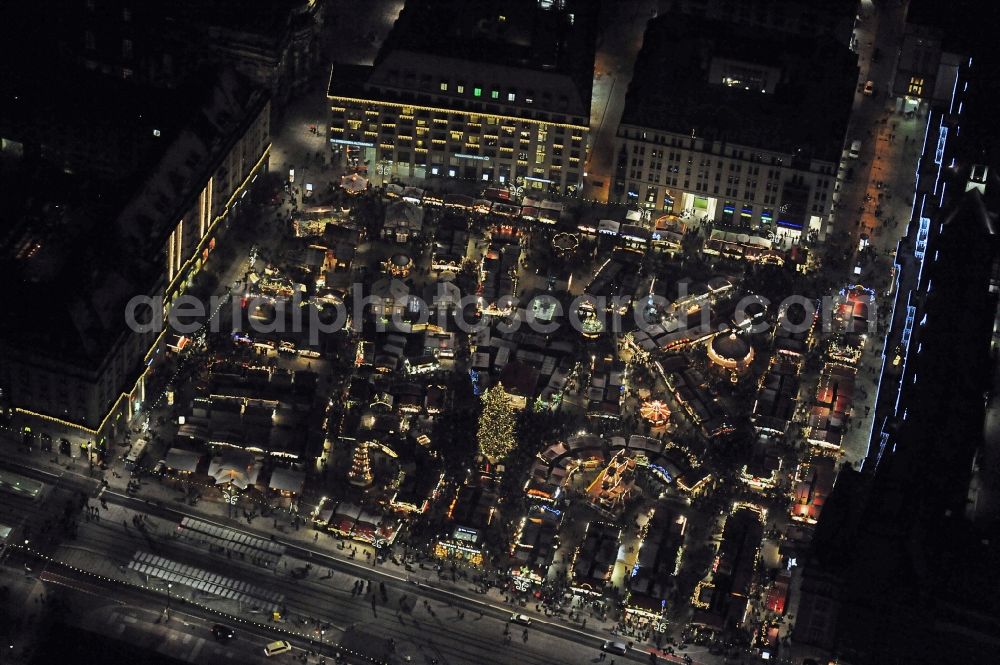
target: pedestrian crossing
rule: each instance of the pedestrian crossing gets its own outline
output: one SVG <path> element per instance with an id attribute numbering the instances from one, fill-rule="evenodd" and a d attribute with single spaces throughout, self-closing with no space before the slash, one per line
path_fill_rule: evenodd
<path id="1" fill-rule="evenodd" d="M 258 607 L 269 612 L 278 611 L 284 603 L 285 598 L 283 594 L 210 572 L 206 570 L 183 564 L 146 552 L 138 551 L 133 556 L 128 567 L 136 572 L 171 583 L 183 585 L 200 592 Z"/>
<path id="2" fill-rule="evenodd" d="M 273 541 L 220 526 L 192 517 L 184 517 L 180 523 L 177 532 L 180 537 L 195 544 L 206 545 L 216 550 L 230 552 L 259 565 L 274 568 L 285 551 L 285 546 Z"/>

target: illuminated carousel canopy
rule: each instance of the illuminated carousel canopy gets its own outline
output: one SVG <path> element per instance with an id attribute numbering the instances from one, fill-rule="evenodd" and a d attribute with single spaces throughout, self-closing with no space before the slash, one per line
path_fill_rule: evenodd
<path id="1" fill-rule="evenodd" d="M 574 251 L 579 246 L 579 240 L 576 234 L 564 233 L 557 233 L 552 241 L 552 245 L 558 252 L 567 253 Z"/>
<path id="2" fill-rule="evenodd" d="M 406 253 L 396 253 L 386 260 L 385 265 L 386 271 L 392 275 L 398 277 L 404 277 L 408 275 L 412 267 L 412 260 Z"/>
<path id="3" fill-rule="evenodd" d="M 644 402 L 640 408 L 640 415 L 655 427 L 663 426 L 668 422 L 671 412 L 664 402 L 656 400 Z"/>
<path id="4" fill-rule="evenodd" d="M 754 354 L 753 348 L 745 338 L 734 333 L 726 335 L 718 335 L 709 343 L 708 356 L 713 363 L 723 368 L 733 370 L 742 370 L 747 368 L 753 360 Z"/>

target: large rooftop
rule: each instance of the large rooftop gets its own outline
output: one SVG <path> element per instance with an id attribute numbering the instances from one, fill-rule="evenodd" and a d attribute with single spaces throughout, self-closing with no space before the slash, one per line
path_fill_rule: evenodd
<path id="1" fill-rule="evenodd" d="M 795 155 L 837 161 L 841 153 L 858 74 L 855 55 L 829 36 L 803 37 L 748 30 L 743 27 L 683 14 L 665 14 L 649 22 L 626 99 L 621 124 L 662 130 L 764 150 L 773 150 Z M 755 86 L 751 90 L 731 80 L 731 86 L 722 83 L 728 72 L 739 72 L 752 81 L 760 73 L 766 82 L 766 92 Z"/>
<path id="2" fill-rule="evenodd" d="M 193 201 L 250 110 L 261 103 L 235 74 L 212 75 L 193 81 L 191 89 L 161 91 L 90 74 L 44 67 L 12 83 L 0 106 L 0 134 L 11 141 L 0 156 L 0 182 L 6 195 L 0 238 L 0 282 L 7 286 L 0 334 L 6 342 L 86 364 L 98 363 L 124 330 L 124 304 L 134 295 L 150 293 L 163 268 L 162 253 L 171 226 Z M 46 85 L 34 85 L 34 76 L 46 81 Z M 110 98 L 118 100 L 112 107 L 102 101 Z"/>
<path id="3" fill-rule="evenodd" d="M 976 53 L 977 57 L 990 56 L 995 44 L 995 31 L 981 29 L 984 26 L 997 25 L 1000 20 L 1000 6 L 995 3 L 984 3 L 977 0 L 954 0 L 948 3 L 948 10 L 944 11 L 940 2 L 933 0 L 907 0 L 906 19 L 909 24 L 927 27 L 941 36 L 943 49 L 963 55 Z"/>
<path id="4" fill-rule="evenodd" d="M 596 3 L 573 0 L 551 3 L 552 7 L 547 9 L 537 0 L 500 0 L 488 3 L 459 0 L 408 0 L 384 43 L 376 63 L 387 53 L 399 49 L 479 62 L 550 71 L 573 72 L 578 66 L 577 58 L 585 55 L 587 31 L 592 30 Z"/>
<path id="5" fill-rule="evenodd" d="M 522 88 L 531 88 L 535 83 L 539 104 L 543 93 L 558 85 L 558 79 L 569 79 L 582 105 L 582 111 L 574 108 L 576 100 L 570 98 L 568 112 L 589 115 L 595 48 L 598 3 L 582 0 L 554 0 L 550 3 L 537 0 L 501 0 L 489 3 L 460 0 L 408 0 L 382 46 L 375 62 L 375 71 L 395 67 L 401 56 L 405 65 L 406 54 L 418 54 L 423 70 L 435 69 L 437 74 L 459 78 L 468 77 L 470 93 L 477 77 L 483 77 L 483 84 L 506 84 L 513 79 L 511 70 L 517 70 Z M 435 79 L 432 94 L 441 94 Z"/>

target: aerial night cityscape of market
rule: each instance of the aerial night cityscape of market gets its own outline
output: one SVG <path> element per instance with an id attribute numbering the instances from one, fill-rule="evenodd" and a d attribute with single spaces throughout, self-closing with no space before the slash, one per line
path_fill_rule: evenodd
<path id="1" fill-rule="evenodd" d="M 80 0 L 6 4 L 0 103 L 0 545 L 0 662 L 27 664 L 301 663 L 328 665 L 757 665 L 991 664 L 1000 661 L 1000 313 L 1000 50 L 994 45 L 1000 5 L 960 0 Z"/>

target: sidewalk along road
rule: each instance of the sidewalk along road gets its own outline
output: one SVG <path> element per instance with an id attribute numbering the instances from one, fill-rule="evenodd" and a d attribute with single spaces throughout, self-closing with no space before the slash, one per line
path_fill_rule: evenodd
<path id="1" fill-rule="evenodd" d="M 430 603 L 426 605 L 411 597 L 402 611 L 380 604 L 369 609 L 368 598 L 359 598 L 355 604 L 356 614 L 350 626 L 363 626 L 366 631 L 397 643 L 413 645 L 421 651 L 440 655 L 443 663 L 523 663 L 527 665 L 541 665 L 554 662 L 581 663 L 593 657 L 598 644 L 582 645 L 545 634 L 533 624 L 524 638 L 519 635 L 520 627 L 511 631 L 515 638 L 504 645 L 505 617 L 498 619 L 469 615 L 459 618 L 455 606 Z M 303 647 L 331 655 L 338 647 L 323 643 L 311 628 L 315 622 L 304 625 L 297 621 L 275 624 L 222 612 L 199 599 L 189 599 L 180 591 L 171 596 L 170 622 L 178 621 L 183 616 L 195 617 L 205 622 L 219 622 L 234 626 L 238 631 L 255 633 L 269 639 L 287 639 Z M 52 561 L 41 575 L 46 583 L 56 583 L 89 592 L 104 599 L 111 598 L 152 611 L 165 612 L 165 592 L 136 583 L 124 583 L 109 576 L 91 573 L 81 566 Z M 321 588 L 309 589 L 311 607 L 318 610 L 331 605 L 328 591 Z M 382 659 L 377 655 L 368 659 L 378 663 Z M 328 631 L 332 643 L 337 631 Z M 372 651 L 380 653 L 379 645 L 372 645 Z M 361 658 L 371 653 L 356 653 Z"/>
<path id="2" fill-rule="evenodd" d="M 309 636 L 302 636 L 282 630 L 280 626 L 259 625 L 220 615 L 197 605 L 176 603 L 166 612 L 162 596 L 142 589 L 105 580 L 61 566 L 55 565 L 38 577 L 46 587 L 59 589 L 70 598 L 74 607 L 83 607 L 90 611 L 72 613 L 70 623 L 86 630 L 176 657 L 189 662 L 212 663 L 221 658 L 243 662 L 266 662 L 263 652 L 264 645 L 279 639 L 287 640 L 300 655 L 315 652 L 333 656 L 337 651 L 336 645 L 317 643 Z M 232 641 L 221 645 L 213 639 L 211 627 L 220 623 L 233 627 L 237 635 Z M 354 654 L 344 653 L 351 665 L 372 664 L 373 660 Z"/>
<path id="3" fill-rule="evenodd" d="M 333 556 L 327 553 L 283 539 L 278 539 L 287 549 L 288 569 L 310 563 L 348 574 L 353 578 L 370 579 L 377 583 L 383 581 L 394 598 L 406 596 L 455 608 L 437 612 L 466 611 L 466 625 L 472 617 L 495 624 L 497 635 L 502 635 L 502 627 L 511 614 L 511 609 L 503 606 L 496 592 L 482 600 L 465 594 L 460 585 L 432 579 L 428 571 L 423 579 L 408 577 L 406 571 L 393 566 L 375 567 Z M 328 585 L 321 584 L 315 589 L 310 588 L 311 582 L 290 582 L 286 574 L 276 578 L 271 570 L 255 569 L 226 560 L 214 562 L 204 551 L 196 551 L 185 557 L 172 550 L 168 557 L 165 544 L 159 543 L 165 558 L 183 559 L 180 563 L 222 573 L 238 569 L 240 574 L 231 576 L 262 586 L 276 585 L 286 592 L 293 590 L 286 601 L 290 611 L 307 616 L 318 616 L 344 626 L 360 620 L 358 603 L 348 607 L 334 608 Z M 158 546 L 138 537 L 138 533 L 122 538 L 122 523 L 109 515 L 100 522 L 90 523 L 86 533 L 105 528 L 112 530 L 106 535 L 89 542 L 84 538 L 73 546 L 74 560 L 111 578 L 118 577 L 119 567 L 130 559 L 135 551 Z M 532 634 L 555 638 L 559 650 L 578 648 L 597 649 L 606 637 L 539 617 L 533 620 Z M 171 530 L 183 515 L 213 522 L 203 516 L 105 490 L 100 496 L 109 503 L 137 514 L 155 515 L 167 520 Z M 270 536 L 219 521 L 217 525 L 251 535 Z M 297 601 L 297 595 L 304 596 L 304 604 Z M 343 583 L 343 576 L 335 579 Z M 89 544 L 89 550 L 81 549 Z"/>
<path id="4" fill-rule="evenodd" d="M 136 550 L 150 548 L 133 528 L 125 539 L 121 537 L 122 521 L 136 515 L 149 515 L 165 520 L 163 531 L 174 529 L 183 517 L 191 517 L 240 533 L 272 540 L 285 546 L 287 570 L 311 564 L 377 582 L 383 581 L 396 597 L 403 595 L 458 607 L 467 612 L 504 622 L 515 611 L 532 615 L 534 632 L 543 633 L 551 637 L 597 648 L 607 639 L 620 639 L 610 634 L 615 622 L 603 622 L 588 616 L 586 631 L 570 623 L 546 617 L 530 608 L 515 608 L 504 603 L 500 592 L 494 589 L 483 595 L 458 582 L 437 578 L 433 570 L 417 569 L 411 572 L 390 562 L 377 566 L 336 555 L 333 542 L 327 539 L 334 553 L 317 546 L 311 541 L 312 530 L 302 529 L 300 538 L 274 537 L 272 533 L 247 527 L 235 520 L 171 505 L 169 500 L 132 497 L 113 490 L 103 490 L 99 494 L 116 514 L 109 514 L 99 524 L 117 528 L 116 534 L 100 538 L 87 552 L 74 542 L 74 550 L 95 569 L 111 577 L 117 577 L 119 566 L 128 561 Z M 319 615 L 345 626 L 357 619 L 352 610 L 332 616 L 318 599 L 308 601 L 300 613 Z M 249 575 L 240 578 L 288 588 L 289 580 L 286 575 L 276 578 L 270 570 L 248 568 Z M 44 480 L 54 474 L 4 461 L 0 466 L 13 466 L 24 475 Z M 203 549 L 183 562 L 211 570 L 211 556 Z M 79 474 L 71 482 L 94 491 L 99 485 L 93 480 Z M 225 567 L 240 565 L 221 556 Z M 292 597 L 287 602 L 290 608 L 296 605 Z M 117 563 L 107 560 L 114 556 L 121 560 Z M 294 583 L 296 589 L 305 589 L 305 585 Z M 226 567 L 217 571 L 225 574 Z M 220 503 L 216 508 L 224 509 Z"/>

